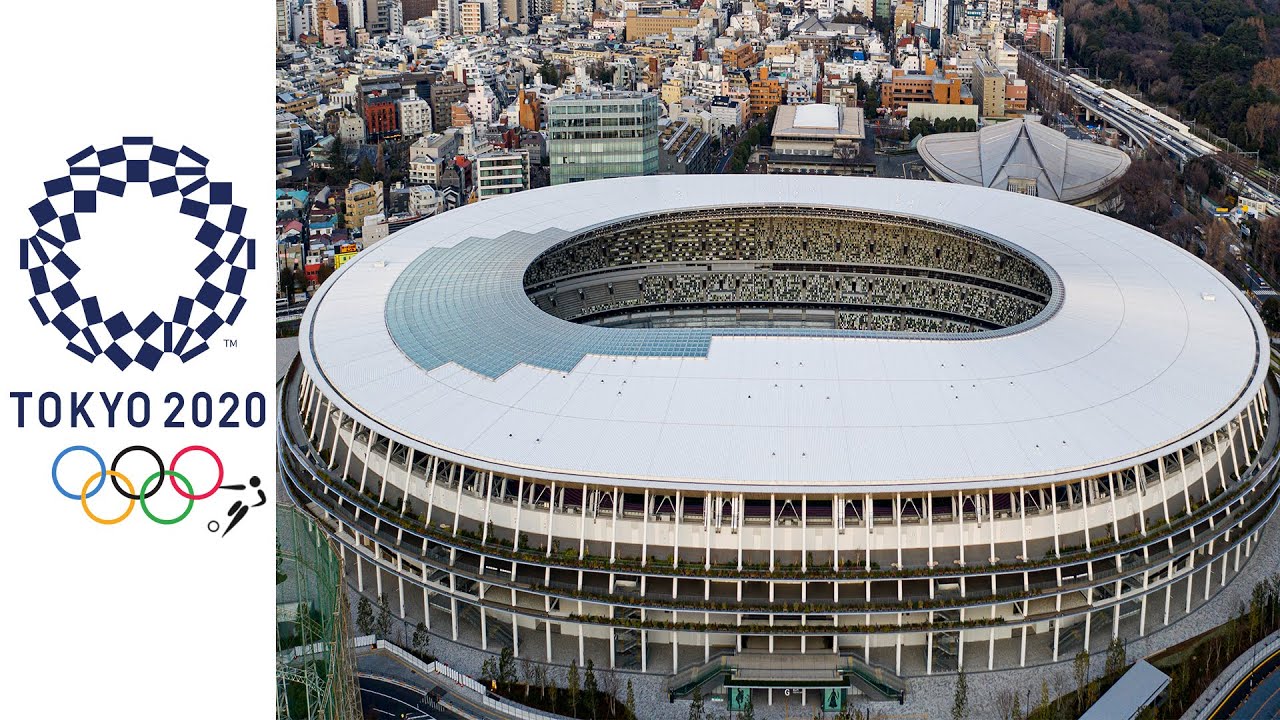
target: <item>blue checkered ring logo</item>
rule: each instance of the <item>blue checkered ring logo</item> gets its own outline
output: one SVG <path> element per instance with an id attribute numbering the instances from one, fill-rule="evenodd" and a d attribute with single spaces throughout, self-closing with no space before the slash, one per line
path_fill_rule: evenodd
<path id="1" fill-rule="evenodd" d="M 206 174 L 208 159 L 188 147 L 174 150 L 154 144 L 150 137 L 126 137 L 121 144 L 100 151 L 91 146 L 68 158 L 68 174 L 44 183 L 45 198 L 28 209 L 38 228 L 33 236 L 21 240 L 20 267 L 29 273 L 33 294 L 29 302 L 42 324 L 52 326 L 66 339 L 68 350 L 92 363 L 102 354 L 121 371 L 135 363 L 153 371 L 164 354 L 174 354 L 184 363 L 206 351 L 210 337 L 224 325 L 234 324 L 244 306 L 243 288 L 247 272 L 254 269 L 254 240 L 242 236 L 246 209 L 233 203 L 231 183 L 210 181 Z M 157 310 L 137 319 L 101 306 L 96 296 L 83 297 L 73 282 L 81 269 L 73 259 L 74 243 L 83 242 L 76 217 L 97 212 L 100 195 L 124 197 L 125 192 L 148 192 L 153 198 L 178 193 L 182 196 L 179 212 L 202 221 L 194 239 L 207 253 L 196 266 L 192 278 L 193 296 L 180 295 L 165 312 L 169 298 L 155 298 Z M 163 272 L 191 272 L 186 268 L 158 268 Z M 112 242 L 111 238 L 96 238 L 90 242 Z"/>

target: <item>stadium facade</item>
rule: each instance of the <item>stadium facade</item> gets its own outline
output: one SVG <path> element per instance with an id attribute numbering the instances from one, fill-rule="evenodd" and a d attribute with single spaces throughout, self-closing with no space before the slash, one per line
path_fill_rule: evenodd
<path id="1" fill-rule="evenodd" d="M 281 471 L 295 500 L 319 517 L 342 549 L 353 584 L 390 596 L 401 615 L 455 639 L 492 650 L 509 641 L 523 658 L 631 667 L 669 675 L 676 695 L 727 663 L 742 670 L 765 654 L 788 654 L 795 672 L 850 672 L 863 692 L 893 694 L 891 676 L 1040 665 L 1144 635 L 1195 612 L 1241 569 L 1276 506 L 1267 335 L 1249 301 L 1207 265 L 1157 237 L 1086 210 L 1007 192 L 945 184 L 873 179 L 690 176 L 612 180 L 530 191 L 456 210 L 407 228 L 346 263 L 312 300 L 302 324 L 299 355 L 280 396 Z"/>

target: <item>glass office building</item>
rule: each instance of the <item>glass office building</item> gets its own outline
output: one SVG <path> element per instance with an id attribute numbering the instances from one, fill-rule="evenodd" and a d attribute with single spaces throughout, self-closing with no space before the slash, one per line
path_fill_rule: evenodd
<path id="1" fill-rule="evenodd" d="M 551 181 L 553 185 L 599 179 L 657 174 L 659 161 L 659 134 L 657 125 L 660 114 L 660 107 L 657 95 L 621 92 L 571 95 L 554 99 L 548 105 L 548 135 Z"/>

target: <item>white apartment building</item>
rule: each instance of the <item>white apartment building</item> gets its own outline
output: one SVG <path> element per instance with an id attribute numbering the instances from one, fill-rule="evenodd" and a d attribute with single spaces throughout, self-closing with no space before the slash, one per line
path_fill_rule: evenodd
<path id="1" fill-rule="evenodd" d="M 528 189 L 530 185 L 530 161 L 528 151 L 523 149 L 515 150 L 500 150 L 484 153 L 476 157 L 475 164 L 477 183 L 477 196 L 480 201 Z"/>
<path id="2" fill-rule="evenodd" d="M 401 134 L 407 136 L 413 136 L 431 132 L 432 125 L 432 114 L 429 102 L 415 95 L 398 100 L 400 118 Z"/>

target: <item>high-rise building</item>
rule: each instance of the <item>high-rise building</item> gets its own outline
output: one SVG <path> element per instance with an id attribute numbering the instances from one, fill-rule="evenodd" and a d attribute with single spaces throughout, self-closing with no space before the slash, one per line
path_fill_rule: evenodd
<path id="1" fill-rule="evenodd" d="M 339 13 L 337 3 L 333 0 L 314 0 L 312 3 L 313 7 L 312 18 L 314 25 L 311 29 L 312 33 L 318 35 L 323 33 L 326 24 L 331 23 L 335 25 L 339 24 Z"/>
<path id="2" fill-rule="evenodd" d="M 430 16 L 434 12 L 438 6 L 438 0 L 402 0 L 403 10 L 403 18 L 406 22 Z"/>
<path id="3" fill-rule="evenodd" d="M 501 0 L 502 14 L 505 18 L 514 23 L 525 22 L 528 18 L 528 4 L 526 0 Z"/>
<path id="4" fill-rule="evenodd" d="M 276 0 L 276 21 L 277 43 L 288 42 L 291 38 L 291 15 L 288 0 Z"/>
<path id="5" fill-rule="evenodd" d="M 443 79 L 431 84 L 429 91 L 429 102 L 431 106 L 433 121 L 433 130 L 442 131 L 450 126 L 451 116 L 451 109 L 454 104 L 467 102 L 470 89 L 464 84 L 456 81 Z"/>
<path id="6" fill-rule="evenodd" d="M 660 101 L 653 93 L 627 93 L 569 94 L 548 102 L 548 152 L 550 160 L 551 185 L 607 178 L 657 174 L 659 155 L 657 123 L 660 113 Z"/>
<path id="7" fill-rule="evenodd" d="M 404 14 L 402 0 L 366 0 L 366 23 L 371 33 L 377 33 L 396 34 L 402 31 L 404 23 Z"/>
<path id="8" fill-rule="evenodd" d="M 454 35 L 461 32 L 461 0 L 442 0 L 438 7 L 440 19 L 440 31 L 446 35 Z"/>
<path id="9" fill-rule="evenodd" d="M 357 29 L 366 27 L 367 23 L 367 19 L 366 0 L 347 0 L 348 31 L 352 33 Z"/>
<path id="10" fill-rule="evenodd" d="M 460 13 L 461 33 L 470 35 L 477 34 L 483 31 L 484 27 L 484 8 L 483 3 L 476 1 L 461 2 Z"/>
<path id="11" fill-rule="evenodd" d="M 528 150 L 522 149 L 501 150 L 484 153 L 476 157 L 475 164 L 477 182 L 476 187 L 478 201 L 483 200 L 528 189 L 530 185 L 530 162 Z"/>
<path id="12" fill-rule="evenodd" d="M 893 15 L 892 0 L 874 0 L 874 20 L 892 19 Z"/>
<path id="13" fill-rule="evenodd" d="M 383 183 L 378 181 L 371 184 L 353 180 L 347 187 L 345 195 L 345 209 L 344 220 L 347 227 L 353 229 L 363 227 L 364 218 L 383 211 Z"/>
<path id="14" fill-rule="evenodd" d="M 975 104 L 979 105 L 979 112 L 984 117 L 1003 117 L 1006 113 L 1005 105 L 1006 85 L 1006 76 L 986 58 L 979 58 L 975 63 L 971 82 L 972 92 Z"/>
<path id="15" fill-rule="evenodd" d="M 923 20 L 925 24 L 945 32 L 948 26 L 949 18 L 949 8 L 950 0 L 923 0 L 923 4 L 924 16 Z"/>
<path id="16" fill-rule="evenodd" d="M 949 6 L 947 16 L 947 21 L 946 32 L 953 34 L 956 33 L 960 25 L 960 19 L 966 16 L 967 11 L 965 0 L 947 0 Z"/>
<path id="17" fill-rule="evenodd" d="M 400 126 L 401 133 L 406 136 L 429 134 L 432 128 L 432 118 L 431 109 L 428 102 L 416 95 L 415 92 L 399 100 Z"/>

